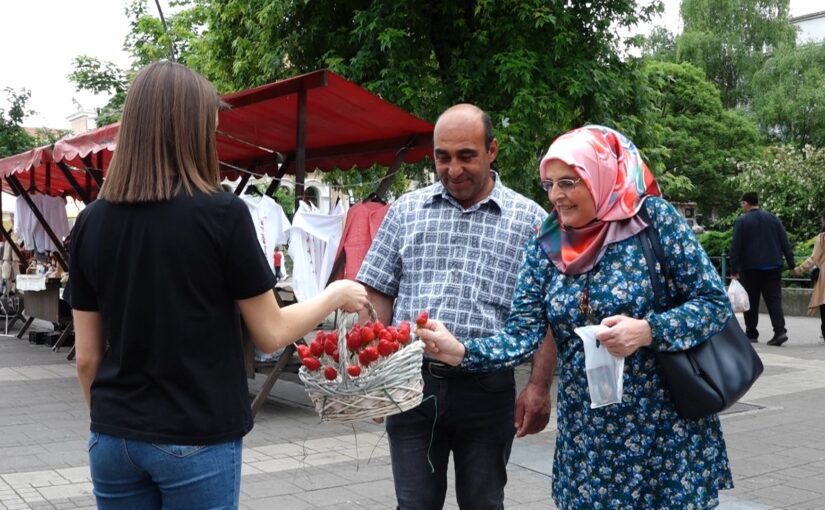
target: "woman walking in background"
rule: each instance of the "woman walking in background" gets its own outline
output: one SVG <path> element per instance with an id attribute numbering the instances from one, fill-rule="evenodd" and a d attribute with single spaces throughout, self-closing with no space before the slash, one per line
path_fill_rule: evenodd
<path id="1" fill-rule="evenodd" d="M 821 215 L 821 225 L 820 232 L 816 238 L 812 255 L 796 267 L 794 268 L 793 273 L 798 276 L 804 272 L 819 271 L 825 264 L 825 210 Z M 821 321 L 821 336 L 825 340 L 825 279 L 820 274 L 813 286 L 813 291 L 808 308 L 808 315 L 811 316 L 815 314 L 818 308 Z"/>

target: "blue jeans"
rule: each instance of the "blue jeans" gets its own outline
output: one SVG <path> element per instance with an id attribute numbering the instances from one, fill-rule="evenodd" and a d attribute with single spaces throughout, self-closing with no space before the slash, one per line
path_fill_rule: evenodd
<path id="1" fill-rule="evenodd" d="M 386 418 L 396 496 L 399 510 L 439 510 L 443 508 L 447 489 L 447 471 L 450 454 L 452 450 L 455 469 L 456 496 L 459 508 L 470 510 L 498 510 L 503 508 L 504 490 L 507 480 L 506 468 L 515 432 L 514 419 L 515 383 L 513 370 L 481 375 L 434 376 L 424 371 L 424 394 L 426 401 L 414 409 Z"/>
<path id="2" fill-rule="evenodd" d="M 136 510 L 153 509 L 176 510 L 214 510 L 235 509 L 239 506 L 242 447 L 242 439 L 224 443 L 202 446 L 156 444 L 140 441 L 123 439 L 91 431 L 88 444 L 91 473 L 98 509 Z"/>

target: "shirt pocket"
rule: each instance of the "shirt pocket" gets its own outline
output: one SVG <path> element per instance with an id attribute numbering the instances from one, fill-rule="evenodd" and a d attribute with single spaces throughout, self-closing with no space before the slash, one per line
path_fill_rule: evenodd
<path id="1" fill-rule="evenodd" d="M 509 260 L 500 254 L 488 251 L 482 251 L 479 258 L 477 283 L 475 287 L 476 300 L 494 307 L 505 307 L 509 309 L 512 301 L 520 260 Z"/>

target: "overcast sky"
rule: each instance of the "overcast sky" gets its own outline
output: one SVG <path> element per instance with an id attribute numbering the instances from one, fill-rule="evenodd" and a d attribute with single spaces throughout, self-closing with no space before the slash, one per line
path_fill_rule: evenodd
<path id="1" fill-rule="evenodd" d="M 95 108 L 104 105 L 108 98 L 75 91 L 67 76 L 71 71 L 71 62 L 76 55 L 85 54 L 114 62 L 123 67 L 129 66 L 129 58 L 122 48 L 124 38 L 128 31 L 123 0 L 0 0 L 0 105 L 7 106 L 4 88 L 29 88 L 32 94 L 29 106 L 38 113 L 27 119 L 24 125 L 34 127 L 68 128 L 66 117 L 77 111 L 71 99 L 75 98 L 84 108 Z M 796 16 L 825 9 L 822 0 L 791 0 L 791 15 Z M 661 23 L 674 32 L 678 27 L 678 12 L 679 0 L 665 0 L 666 11 Z M 169 10 L 163 0 L 164 12 Z M 154 11 L 154 2 L 150 2 L 150 8 Z"/>

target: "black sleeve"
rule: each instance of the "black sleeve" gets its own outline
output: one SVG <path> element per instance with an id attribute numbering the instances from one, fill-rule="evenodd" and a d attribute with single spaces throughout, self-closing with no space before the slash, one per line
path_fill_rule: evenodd
<path id="1" fill-rule="evenodd" d="M 742 218 L 740 217 L 734 222 L 732 241 L 730 251 L 731 273 L 736 274 L 740 272 L 742 243 L 741 226 Z"/>
<path id="2" fill-rule="evenodd" d="M 89 278 L 90 266 L 94 261 L 84 259 L 84 252 L 89 254 L 91 250 L 85 250 L 83 245 L 86 238 L 84 234 L 84 221 L 86 210 L 79 215 L 72 234 L 72 240 L 70 248 L 69 275 L 71 282 L 71 289 L 68 301 L 73 309 L 85 311 L 99 311 L 99 307 L 97 293 Z"/>
<path id="3" fill-rule="evenodd" d="M 776 219 L 778 226 L 778 230 L 780 245 L 787 262 L 789 270 L 792 270 L 795 266 L 795 259 L 793 251 L 788 238 L 787 233 L 781 221 L 777 217 Z"/>
<path id="4" fill-rule="evenodd" d="M 226 274 L 226 279 L 232 298 L 236 299 L 245 299 L 257 296 L 273 289 L 276 280 L 259 244 L 251 216 L 245 204 L 240 199 L 234 198 L 230 204 L 228 218 L 231 223 L 224 252 L 226 256 L 225 262 Z"/>

